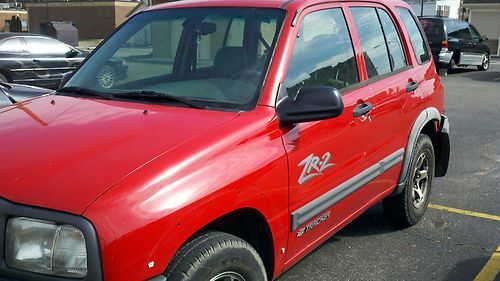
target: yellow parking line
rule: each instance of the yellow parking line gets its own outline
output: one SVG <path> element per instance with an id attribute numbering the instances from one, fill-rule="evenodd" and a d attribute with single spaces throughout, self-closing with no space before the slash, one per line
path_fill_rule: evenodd
<path id="1" fill-rule="evenodd" d="M 474 280 L 475 281 L 493 281 L 499 273 L 500 271 L 500 247 L 498 247 L 491 257 L 487 263 Z"/>
<path id="2" fill-rule="evenodd" d="M 454 208 L 438 205 L 432 204 L 427 205 L 431 208 L 450 212 L 455 213 L 476 217 L 488 219 L 493 220 L 500 221 L 500 216 L 493 215 L 482 213 L 465 210 Z"/>

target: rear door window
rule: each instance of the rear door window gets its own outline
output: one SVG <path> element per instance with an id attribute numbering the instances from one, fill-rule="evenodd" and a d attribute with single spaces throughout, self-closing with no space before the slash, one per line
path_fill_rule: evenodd
<path id="1" fill-rule="evenodd" d="M 365 7 L 355 7 L 350 9 L 351 13 L 352 13 L 361 44 L 369 79 L 371 78 L 391 72 L 391 65 L 382 27 L 378 18 L 375 8 Z"/>
<path id="2" fill-rule="evenodd" d="M 299 89 L 305 85 L 317 85 L 330 86 L 341 90 L 359 82 L 356 60 L 352 43 L 344 15 L 341 9 L 335 8 L 333 9 L 323 10 L 306 15 L 301 24 L 298 38 L 296 40 L 285 83 L 289 96 L 295 96 Z"/>
<path id="3" fill-rule="evenodd" d="M 398 13 L 403 22 L 411 41 L 418 63 L 421 64 L 430 60 L 430 55 L 428 50 L 427 45 L 415 19 L 409 10 L 405 8 L 397 8 Z"/>
<path id="4" fill-rule="evenodd" d="M 403 50 L 402 43 L 396 28 L 392 20 L 387 12 L 381 9 L 377 9 L 378 14 L 381 21 L 389 52 L 389 57 L 391 65 L 393 71 L 401 69 L 407 66 L 406 59 Z"/>

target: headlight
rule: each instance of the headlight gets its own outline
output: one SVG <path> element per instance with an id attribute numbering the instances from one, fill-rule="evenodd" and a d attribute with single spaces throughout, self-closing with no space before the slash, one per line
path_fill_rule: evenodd
<path id="1" fill-rule="evenodd" d="M 68 277 L 81 278 L 87 276 L 87 255 L 85 238 L 82 232 L 78 229 L 69 225 L 58 225 L 53 222 L 21 217 L 8 219 L 6 230 L 5 253 L 6 262 L 9 267 L 27 271 L 64 277 Z"/>

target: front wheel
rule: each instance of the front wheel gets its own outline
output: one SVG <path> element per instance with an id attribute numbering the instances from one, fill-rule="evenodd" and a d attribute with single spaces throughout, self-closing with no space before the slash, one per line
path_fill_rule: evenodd
<path id="1" fill-rule="evenodd" d="M 490 62 L 490 58 L 489 54 L 485 54 L 483 58 L 483 61 L 481 65 L 476 68 L 481 71 L 485 71 L 489 69 Z"/>
<path id="2" fill-rule="evenodd" d="M 265 268 L 261 259 L 253 247 L 245 241 L 235 236 L 221 232 L 209 232 L 194 239 L 183 246 L 175 256 L 169 265 L 164 275 L 168 281 L 267 281 L 267 277 Z"/>
<path id="3" fill-rule="evenodd" d="M 428 205 L 435 168 L 435 156 L 432 142 L 428 135 L 420 134 L 413 150 L 412 156 L 404 185 L 403 191 L 398 195 L 393 197 L 389 197 L 383 200 L 383 209 L 387 217 L 397 224 L 405 227 L 412 226 L 419 222 L 424 215 Z"/>

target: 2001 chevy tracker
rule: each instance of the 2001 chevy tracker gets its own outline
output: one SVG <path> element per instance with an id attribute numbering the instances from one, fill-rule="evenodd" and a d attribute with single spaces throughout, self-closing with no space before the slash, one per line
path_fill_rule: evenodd
<path id="1" fill-rule="evenodd" d="M 443 113 L 443 89 L 418 21 L 403 1 L 244 0 L 238 1 L 209 0 L 205 1 L 181 1 L 152 7 L 133 16 L 94 52 L 57 92 L 0 110 L 0 275 L 13 280 L 128 280 L 271 280 L 287 269 L 369 207 L 382 200 L 387 216 L 406 227 L 419 222 L 427 208 L 433 177 L 446 175 L 449 156 L 449 124 Z M 127 66 L 126 78 L 114 83 L 101 83 L 95 75 L 109 60 L 121 59 Z"/>

